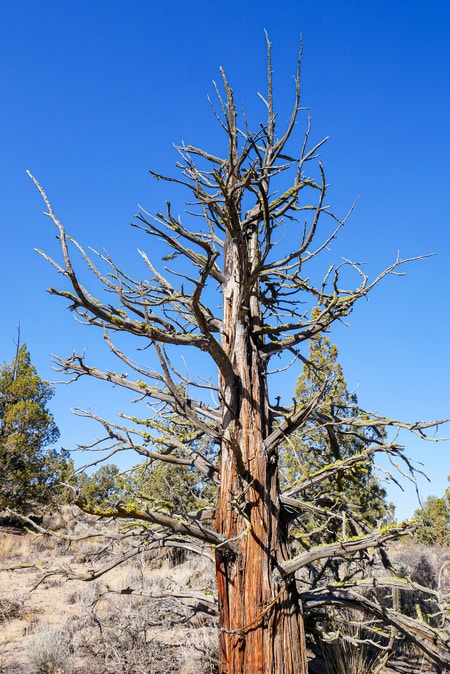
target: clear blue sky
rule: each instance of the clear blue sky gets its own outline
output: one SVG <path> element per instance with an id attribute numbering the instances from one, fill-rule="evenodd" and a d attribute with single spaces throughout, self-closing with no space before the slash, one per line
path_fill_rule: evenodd
<path id="1" fill-rule="evenodd" d="M 17 325 L 42 378 L 54 379 L 49 353 L 64 355 L 88 346 L 94 360 L 102 335 L 74 324 L 64 302 L 46 294 L 45 289 L 56 281 L 54 272 L 32 249 L 56 250 L 52 224 L 41 215 L 44 206 L 24 171 L 29 168 L 45 186 L 56 210 L 70 232 L 84 244 L 107 248 L 112 255 L 131 265 L 136 249 L 147 245 L 128 225 L 140 202 L 147 210 L 161 209 L 165 198 L 160 185 L 149 179 L 148 168 L 172 174 L 177 156 L 171 145 L 180 141 L 215 147 L 221 137 L 207 101 L 222 65 L 236 90 L 237 103 L 245 102 L 252 115 L 261 111 L 256 94 L 264 89 L 266 28 L 273 44 L 276 97 L 282 115 L 289 109 L 300 33 L 304 41 L 303 102 L 312 111 L 313 139 L 331 136 L 323 154 L 334 210 L 342 215 L 359 194 L 359 205 L 336 247 L 336 253 L 367 264 L 367 271 L 373 275 L 393 261 L 399 249 L 403 257 L 435 252 L 437 256 L 411 266 L 406 277 L 388 280 L 351 316 L 352 327 L 333 334 L 350 388 L 357 387 L 360 404 L 379 413 L 410 420 L 450 417 L 449 295 L 450 195 L 450 4 L 446 1 L 276 1 L 170 2 L 99 0 L 29 2 L 0 2 L 0 78 L 1 306 L 0 361 L 12 359 Z M 70 416 L 70 407 L 99 405 L 103 412 L 120 407 L 118 392 L 78 385 L 58 388 L 51 405 L 65 447 L 90 440 L 96 432 Z M 434 445 L 408 441 L 412 456 L 423 463 L 432 483 L 421 482 L 421 494 L 443 494 L 450 471 L 450 443 Z M 403 492 L 390 490 L 400 518 L 412 513 L 417 503 L 412 489 Z"/>

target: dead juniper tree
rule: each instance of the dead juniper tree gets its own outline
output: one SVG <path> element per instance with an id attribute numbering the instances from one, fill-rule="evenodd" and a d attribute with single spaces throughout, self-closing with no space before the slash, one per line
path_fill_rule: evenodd
<path id="1" fill-rule="evenodd" d="M 329 246 L 347 220 L 336 217 L 326 204 L 327 184 L 318 152 L 324 140 L 310 147 L 309 118 L 301 138 L 297 139 L 297 123 L 301 114 L 299 57 L 292 112 L 285 128 L 278 130 L 273 98 L 270 42 L 268 42 L 268 90 L 262 101 L 267 119 L 254 130 L 237 114 L 233 92 L 223 71 L 215 113 L 227 141 L 222 155 L 189 145 L 179 147 L 178 177 L 154 176 L 188 191 L 184 217 L 175 214 L 171 206 L 153 216 L 142 210 L 133 224 L 169 250 L 163 264 L 140 251 L 147 272 L 143 280 L 135 279 L 104 253 L 89 252 L 67 234 L 40 185 L 34 179 L 58 233 L 62 256 L 60 262 L 44 254 L 68 284 L 49 293 L 66 298 L 80 321 L 103 329 L 106 343 L 127 373 L 111 372 L 88 362 L 85 353 L 58 360 L 58 367 L 72 378 L 91 377 L 138 394 L 139 414 L 110 422 L 88 411 L 79 413 L 99 420 L 106 433 L 94 446 L 108 455 L 131 450 L 147 463 L 167 462 L 184 470 L 194 470 L 217 487 L 217 497 L 207 518 L 204 512 L 170 513 L 137 494 L 105 510 L 93 509 L 100 516 L 141 522 L 129 537 L 130 549 L 122 558 L 159 546 L 176 546 L 209 555 L 216 563 L 219 631 L 219 671 L 223 674 L 305 674 L 307 670 L 304 616 L 327 604 L 362 610 L 375 635 L 384 623 L 387 634 L 407 635 L 433 659 L 450 665 L 443 638 L 437 630 L 406 617 L 374 591 L 365 571 L 377 548 L 387 571 L 381 585 L 393 572 L 383 546 L 406 531 L 405 526 L 371 529 L 351 506 L 344 514 L 358 534 L 323 544 L 290 546 L 289 530 L 314 512 L 319 528 L 332 518 L 342 518 L 344 506 L 333 499 L 332 479 L 355 466 L 372 465 L 377 453 L 411 469 L 401 447 L 383 431 L 404 428 L 423 436 L 433 424 L 399 422 L 370 413 L 324 414 L 319 411 L 323 388 L 285 408 L 273 404 L 278 388 L 269 395 L 269 381 L 284 368 L 305 362 L 309 342 L 349 316 L 358 300 L 365 297 L 386 275 L 399 273 L 406 260 L 399 259 L 371 281 L 359 265 L 346 261 L 329 266 Z M 328 441 L 336 445 L 351 433 L 366 440 L 358 454 L 331 463 L 282 490 L 279 478 L 279 452 L 289 450 L 289 438 L 312 425 L 326 430 Z M 113 340 L 116 333 L 129 333 L 141 346 L 139 363 Z M 80 255 L 97 282 L 90 289 L 81 280 L 75 258 Z M 341 578 L 330 575 L 328 561 L 343 562 Z M 321 485 L 326 485 L 326 499 L 316 496 Z M 185 353 L 186 368 L 181 367 L 179 353 Z M 406 591 L 409 583 L 394 579 Z"/>

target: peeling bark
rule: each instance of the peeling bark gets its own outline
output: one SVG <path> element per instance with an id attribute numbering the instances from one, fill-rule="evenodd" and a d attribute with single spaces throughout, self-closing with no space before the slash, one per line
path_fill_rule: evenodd
<path id="1" fill-rule="evenodd" d="M 239 269 L 254 267 L 254 246 L 236 246 L 229 240 L 225 265 L 223 343 L 235 374 L 233 381 L 221 380 L 224 399 L 224 436 L 221 448 L 221 482 L 217 516 L 217 532 L 233 543 L 234 553 L 216 548 L 219 619 L 219 671 L 224 674 L 303 674 L 307 672 L 305 637 L 300 601 L 293 578 L 283 578 L 279 570 L 287 555 L 285 535 L 280 513 L 277 455 L 266 452 L 265 439 L 271 434 L 266 367 L 260 356 L 260 338 L 255 339 L 252 328 L 261 322 L 258 286 L 246 290 L 247 280 L 239 276 Z M 247 265 L 237 263 L 244 249 L 248 251 Z"/>

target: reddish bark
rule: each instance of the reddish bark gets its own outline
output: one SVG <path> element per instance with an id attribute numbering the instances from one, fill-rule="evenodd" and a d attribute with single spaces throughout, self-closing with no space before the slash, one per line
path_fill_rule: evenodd
<path id="1" fill-rule="evenodd" d="M 282 578 L 278 566 L 286 559 L 285 534 L 280 515 L 277 454 L 269 455 L 263 443 L 271 431 L 265 363 L 260 359 L 259 346 L 252 333 L 252 326 L 261 324 L 258 288 L 246 288 L 247 278 L 241 278 L 242 271 L 253 267 L 251 242 L 242 240 L 236 246 L 229 239 L 225 263 L 226 283 L 224 289 L 223 345 L 233 367 L 234 377 L 221 382 L 224 412 L 224 437 L 221 450 L 221 487 L 217 515 L 217 531 L 233 542 L 234 553 L 217 548 L 217 576 L 219 611 L 219 670 L 221 674 L 305 674 L 307 670 L 303 618 L 294 580 Z M 246 264 L 242 263 L 242 251 L 246 251 Z"/>

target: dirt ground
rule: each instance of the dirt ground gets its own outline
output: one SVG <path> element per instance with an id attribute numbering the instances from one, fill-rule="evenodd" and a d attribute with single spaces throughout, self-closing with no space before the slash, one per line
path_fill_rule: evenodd
<path id="1" fill-rule="evenodd" d="M 71 549 L 49 539 L 0 527 L 0 674 L 77 674 L 103 672 L 119 672 L 160 674 L 199 674 L 202 670 L 214 672 L 215 624 L 212 594 L 210 603 L 200 607 L 188 595 L 210 586 L 213 581 L 211 563 L 206 560 L 187 560 L 184 564 L 175 566 L 170 560 L 155 560 L 150 564 L 141 559 L 133 560 L 113 569 L 100 579 L 89 582 L 67 579 L 67 575 L 84 574 L 92 567 L 88 543 Z M 207 667 L 194 664 L 201 657 L 211 661 Z M 59 569 L 61 573 L 47 575 L 46 568 Z M 144 663 L 151 655 L 151 666 Z M 179 598 L 170 597 L 174 592 Z"/>
<path id="2" fill-rule="evenodd" d="M 214 602 L 214 575 L 211 561 L 191 557 L 179 564 L 168 558 L 136 558 L 111 570 L 104 576 L 91 582 L 69 579 L 67 575 L 84 574 L 98 562 L 99 545 L 95 542 L 68 545 L 62 541 L 0 527 L 0 674 L 106 674 L 120 672 L 127 674 L 213 674 L 217 671 L 216 650 L 216 626 Z M 411 674 L 440 671 L 421 658 L 412 655 L 389 665 L 385 673 Z M 310 674 L 331 674 L 320 654 L 309 651 Z M 212 600 L 199 606 L 194 597 L 206 593 Z M 59 569 L 60 573 L 47 575 L 48 568 Z"/>

